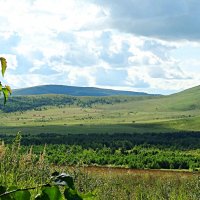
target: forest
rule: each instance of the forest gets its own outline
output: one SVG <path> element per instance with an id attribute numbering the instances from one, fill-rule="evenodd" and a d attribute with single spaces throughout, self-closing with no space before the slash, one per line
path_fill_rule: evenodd
<path id="1" fill-rule="evenodd" d="M 127 102 L 153 98 L 153 96 L 133 96 L 135 97 L 127 96 L 122 96 L 100 97 L 80 97 L 65 95 L 57 94 L 59 95 L 52 94 L 48 94 L 50 95 L 40 95 L 20 96 L 16 96 L 10 97 L 8 103 L 4 107 L 2 100 L 0 103 L 0 110 L 6 113 L 12 112 L 23 111 L 32 110 L 45 109 L 45 107 L 54 106 L 74 106 L 72 105 L 77 106 L 84 108 L 91 107 L 97 104 L 103 105 Z"/>
<path id="2" fill-rule="evenodd" d="M 146 134 L 71 134 L 67 135 L 42 133 L 41 134 L 23 135 L 21 142 L 23 146 L 23 152 L 26 152 L 32 144 L 36 153 L 41 152 L 45 144 L 47 144 L 46 151 L 48 159 L 52 164 L 61 165 L 74 165 L 82 163 L 89 166 L 92 165 L 106 166 L 121 167 L 126 167 L 138 169 L 177 169 L 198 170 L 200 161 L 199 151 L 200 147 L 200 132 L 178 132 L 180 133 Z M 7 143 L 11 143 L 15 137 L 14 135 L 1 135 L 1 138 Z"/>

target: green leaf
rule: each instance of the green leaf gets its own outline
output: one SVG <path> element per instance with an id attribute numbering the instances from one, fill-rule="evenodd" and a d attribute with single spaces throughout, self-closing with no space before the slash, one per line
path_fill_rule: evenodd
<path id="1" fill-rule="evenodd" d="M 4 76 L 7 66 L 7 62 L 5 58 L 1 57 L 0 58 L 2 71 L 2 75 Z"/>
<path id="2" fill-rule="evenodd" d="M 95 199 L 96 195 L 95 195 L 91 193 L 85 193 L 87 194 L 83 194 L 79 195 L 81 196 L 83 200 L 91 200 Z"/>
<path id="3" fill-rule="evenodd" d="M 6 85 L 5 87 L 8 91 L 10 94 L 11 96 L 12 91 L 10 87 L 11 86 Z"/>
<path id="4" fill-rule="evenodd" d="M 8 98 L 9 92 L 7 89 L 8 88 L 2 88 L 3 93 L 4 97 L 4 106 L 6 103 Z"/>
<path id="5" fill-rule="evenodd" d="M 28 190 L 20 191 L 16 191 L 18 188 L 15 186 L 10 186 L 7 190 L 7 192 L 11 192 L 10 194 L 6 194 L 6 195 L 2 197 L 4 198 L 0 198 L 0 200 L 5 200 L 3 199 L 8 200 L 30 200 L 31 195 L 29 191 Z"/>
<path id="6" fill-rule="evenodd" d="M 64 195 L 67 200 L 83 200 L 83 198 L 78 194 L 76 190 L 73 190 L 69 188 L 66 188 L 64 192 Z"/>
<path id="7" fill-rule="evenodd" d="M 50 200 L 49 196 L 45 193 L 41 192 L 43 193 L 36 195 L 35 200 Z"/>
<path id="8" fill-rule="evenodd" d="M 18 191 L 14 193 L 14 199 L 19 200 L 30 200 L 31 195 L 29 191 L 27 190 L 23 191 Z"/>
<path id="9" fill-rule="evenodd" d="M 42 190 L 42 193 L 46 194 L 47 196 L 48 194 L 49 200 L 62 200 L 62 196 L 60 191 L 58 187 L 59 186 L 52 186 L 48 187 L 44 187 Z"/>

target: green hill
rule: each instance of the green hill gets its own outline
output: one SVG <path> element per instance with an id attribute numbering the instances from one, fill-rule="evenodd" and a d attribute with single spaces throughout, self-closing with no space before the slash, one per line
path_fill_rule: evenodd
<path id="1" fill-rule="evenodd" d="M 32 95 L 51 94 L 63 94 L 75 96 L 106 96 L 121 95 L 136 96 L 141 95 L 139 96 L 149 95 L 149 94 L 141 92 L 122 91 L 118 90 L 104 89 L 92 87 L 77 87 L 73 86 L 55 85 L 40 85 L 42 86 L 38 86 L 20 89 L 13 90 L 13 94 L 14 96 L 19 95 Z"/>
<path id="2" fill-rule="evenodd" d="M 8 104 L 4 107 L 2 103 L 0 107 L 2 111 L 0 114 L 1 119 L 0 126 L 0 133 L 11 133 L 21 131 L 28 133 L 84 133 L 152 133 L 187 131 L 200 131 L 200 105 L 199 101 L 200 97 L 200 86 L 192 88 L 176 94 L 165 96 L 118 96 L 91 97 L 84 97 L 61 95 L 52 94 L 48 95 L 15 96 L 9 99 Z"/>

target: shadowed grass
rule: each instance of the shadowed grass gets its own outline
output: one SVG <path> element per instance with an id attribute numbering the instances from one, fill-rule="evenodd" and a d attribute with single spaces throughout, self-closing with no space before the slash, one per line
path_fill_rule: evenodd
<path id="1" fill-rule="evenodd" d="M 198 172 L 195 174 L 175 172 L 165 173 L 157 171 L 140 171 L 136 170 L 135 173 L 119 169 L 109 170 L 109 168 L 101 168 L 97 170 L 88 168 L 61 166 L 54 166 L 48 165 L 48 162 L 45 158 L 45 149 L 38 158 L 35 155 L 32 148 L 26 153 L 21 153 L 20 148 L 20 136 L 18 135 L 11 146 L 6 146 L 3 142 L 0 146 L 0 184 L 8 186 L 15 185 L 24 188 L 44 183 L 48 180 L 50 173 L 56 170 L 61 172 L 65 171 L 71 174 L 75 180 L 76 188 L 83 193 L 91 192 L 95 193 L 97 200 L 103 200 L 107 199 L 114 200 L 133 200 L 144 199 L 151 200 L 155 199 L 194 200 L 199 200 L 200 192 L 200 181 Z M 31 192 L 35 194 L 36 190 Z"/>

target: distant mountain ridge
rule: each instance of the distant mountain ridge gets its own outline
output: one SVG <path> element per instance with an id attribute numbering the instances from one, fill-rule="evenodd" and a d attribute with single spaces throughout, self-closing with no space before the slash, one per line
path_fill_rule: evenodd
<path id="1" fill-rule="evenodd" d="M 119 95 L 138 96 L 145 96 L 152 95 L 147 93 L 141 92 L 124 91 L 118 90 L 106 89 L 91 87 L 78 87 L 74 86 L 56 85 L 39 85 L 41 86 L 30 87 L 26 88 L 18 89 L 13 90 L 13 96 L 20 95 L 34 95 L 53 94 L 62 94 L 76 96 L 110 96 Z"/>

